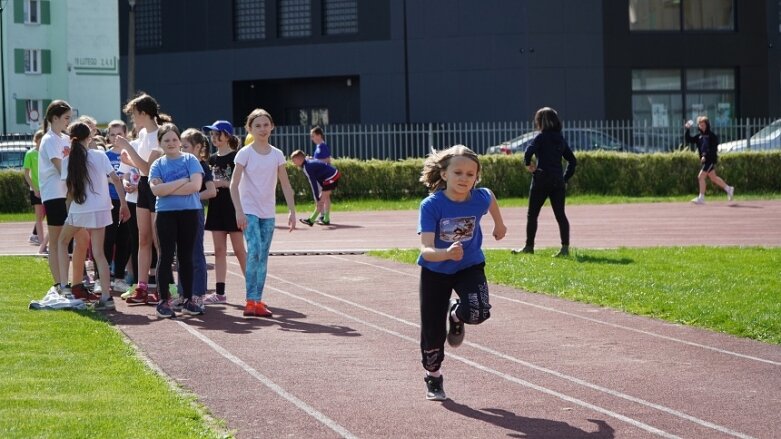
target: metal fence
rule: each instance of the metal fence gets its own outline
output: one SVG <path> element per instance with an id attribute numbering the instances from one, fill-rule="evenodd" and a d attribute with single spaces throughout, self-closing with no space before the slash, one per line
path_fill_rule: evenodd
<path id="1" fill-rule="evenodd" d="M 485 153 L 489 147 L 499 145 L 533 129 L 531 122 L 517 122 L 432 123 L 406 124 L 351 124 L 329 125 L 325 127 L 327 141 L 335 157 L 363 159 L 386 159 L 393 160 L 426 156 L 432 148 L 440 149 L 457 144 L 465 144 L 478 153 Z M 684 143 L 682 126 L 668 127 L 653 127 L 648 122 L 598 120 L 594 121 L 564 121 L 564 129 L 593 130 L 610 136 L 624 146 L 623 150 L 640 153 L 675 151 Z M 288 155 L 297 148 L 307 152 L 312 150 L 308 126 L 276 126 L 270 142 Z M 755 133 L 775 120 L 770 118 L 732 120 L 727 124 L 714 125 L 713 129 L 722 143 L 742 139 L 748 139 Z"/>

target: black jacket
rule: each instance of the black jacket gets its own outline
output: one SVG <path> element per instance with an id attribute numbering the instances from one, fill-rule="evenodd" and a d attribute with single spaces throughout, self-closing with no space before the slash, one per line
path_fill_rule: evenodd
<path id="1" fill-rule="evenodd" d="M 530 166 L 533 154 L 537 156 L 537 169 L 551 177 L 555 176 L 560 177 L 563 175 L 563 181 L 568 181 L 574 174 L 577 163 L 577 161 L 572 151 L 568 145 L 561 132 L 555 131 L 542 131 L 529 143 L 524 156 L 526 166 Z M 568 164 L 565 171 L 562 168 L 562 159 L 566 160 Z"/>
<path id="2" fill-rule="evenodd" d="M 694 137 L 690 135 L 689 129 L 687 129 L 685 133 L 685 139 L 687 144 L 697 145 L 700 157 L 705 157 L 705 161 L 709 163 L 716 163 L 718 155 L 718 143 L 719 145 L 718 137 L 710 130 L 703 132 L 699 131 Z"/>

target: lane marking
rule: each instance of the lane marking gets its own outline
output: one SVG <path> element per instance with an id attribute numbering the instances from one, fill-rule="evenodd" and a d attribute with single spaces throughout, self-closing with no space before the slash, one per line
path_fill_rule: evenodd
<path id="1" fill-rule="evenodd" d="M 781 362 L 731 351 L 712 346 L 685 340 L 652 332 L 600 320 L 594 318 L 583 316 L 554 308 L 500 295 L 491 292 L 491 297 L 496 297 L 508 301 L 576 318 L 594 323 L 645 335 L 690 346 L 712 351 L 727 355 L 778 366 L 781 366 Z M 331 256 L 342 261 L 346 261 L 366 265 L 409 277 L 417 278 L 417 275 L 415 275 L 390 268 L 365 262 Z"/>
<path id="2" fill-rule="evenodd" d="M 540 372 L 546 373 L 567 381 L 619 398 L 642 405 L 714 430 L 743 439 L 754 439 L 752 437 L 725 427 L 693 416 L 680 411 L 633 396 L 600 386 L 578 378 L 522 360 L 481 345 L 466 341 L 467 345 L 506 360 Z M 330 294 L 292 282 L 269 273 L 268 277 L 293 286 L 297 288 L 317 294 L 390 319 L 414 328 L 420 329 L 420 325 L 414 323 Z M 419 343 L 419 341 L 390 330 L 380 327 L 351 316 L 327 306 L 293 294 L 274 287 L 268 288 L 318 307 L 377 329 L 415 343 Z M 471 360 L 447 352 L 445 354 L 475 367 Z M 486 367 L 485 371 L 506 379 L 505 374 Z M 526 386 L 536 389 L 535 385 Z M 508 381 L 517 382 L 512 379 Z"/>
<path id="3" fill-rule="evenodd" d="M 318 421 L 344 438 L 356 439 L 358 438 L 336 422 L 306 403 L 284 389 L 240 359 L 209 338 L 185 323 L 179 320 L 175 320 L 176 323 L 185 329 L 194 336 L 206 344 L 219 354 L 239 367 L 259 381 L 265 386 L 303 411 Z"/>

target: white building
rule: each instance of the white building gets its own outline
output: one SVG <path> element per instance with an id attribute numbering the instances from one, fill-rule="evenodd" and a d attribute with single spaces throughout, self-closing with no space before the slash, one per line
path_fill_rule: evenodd
<path id="1" fill-rule="evenodd" d="M 1 97 L 3 104 L 0 108 L 0 133 L 28 133 L 37 129 L 42 122 L 47 105 L 54 99 L 64 99 L 74 107 L 74 116 L 89 115 L 98 120 L 100 126 L 121 116 L 118 23 L 117 2 L 101 0 L 0 0 L 0 4 L 5 7 L 2 13 L 2 31 L 3 71 L 4 91 Z"/>

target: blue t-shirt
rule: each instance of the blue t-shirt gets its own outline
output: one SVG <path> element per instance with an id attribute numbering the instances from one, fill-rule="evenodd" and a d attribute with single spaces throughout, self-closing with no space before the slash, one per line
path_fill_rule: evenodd
<path id="1" fill-rule="evenodd" d="M 160 179 L 164 183 L 174 181 L 183 178 L 188 178 L 192 175 L 198 173 L 203 174 L 203 169 L 199 161 L 194 155 L 187 153 L 182 153 L 182 155 L 175 159 L 168 159 L 165 155 L 154 161 L 150 169 L 149 178 L 151 180 L 156 178 Z M 187 210 L 198 210 L 202 208 L 198 192 L 187 195 L 172 195 L 157 197 L 155 207 L 157 212 Z"/>
<path id="2" fill-rule="evenodd" d="M 316 146 L 315 150 L 313 154 L 313 158 L 321 160 L 327 159 L 331 157 L 330 149 L 326 142 L 322 142 Z"/>
<path id="3" fill-rule="evenodd" d="M 420 203 L 418 233 L 434 232 L 435 236 L 435 248 L 440 249 L 448 248 L 453 242 L 460 241 L 463 247 L 464 255 L 461 261 L 448 260 L 439 262 L 426 261 L 422 256 L 418 257 L 417 264 L 435 272 L 446 274 L 451 274 L 486 261 L 481 248 L 482 242 L 482 234 L 479 220 L 488 212 L 492 199 L 490 190 L 484 188 L 478 188 L 471 191 L 469 199 L 462 202 L 454 202 L 446 197 L 444 191 L 438 191 L 430 195 Z"/>
<path id="4" fill-rule="evenodd" d="M 117 175 L 121 178 L 124 175 L 119 170 L 121 162 L 120 159 L 120 153 L 116 153 L 108 149 L 105 153 L 109 160 Z M 119 201 L 119 196 L 112 182 L 109 179 L 109 191 L 111 199 Z"/>

